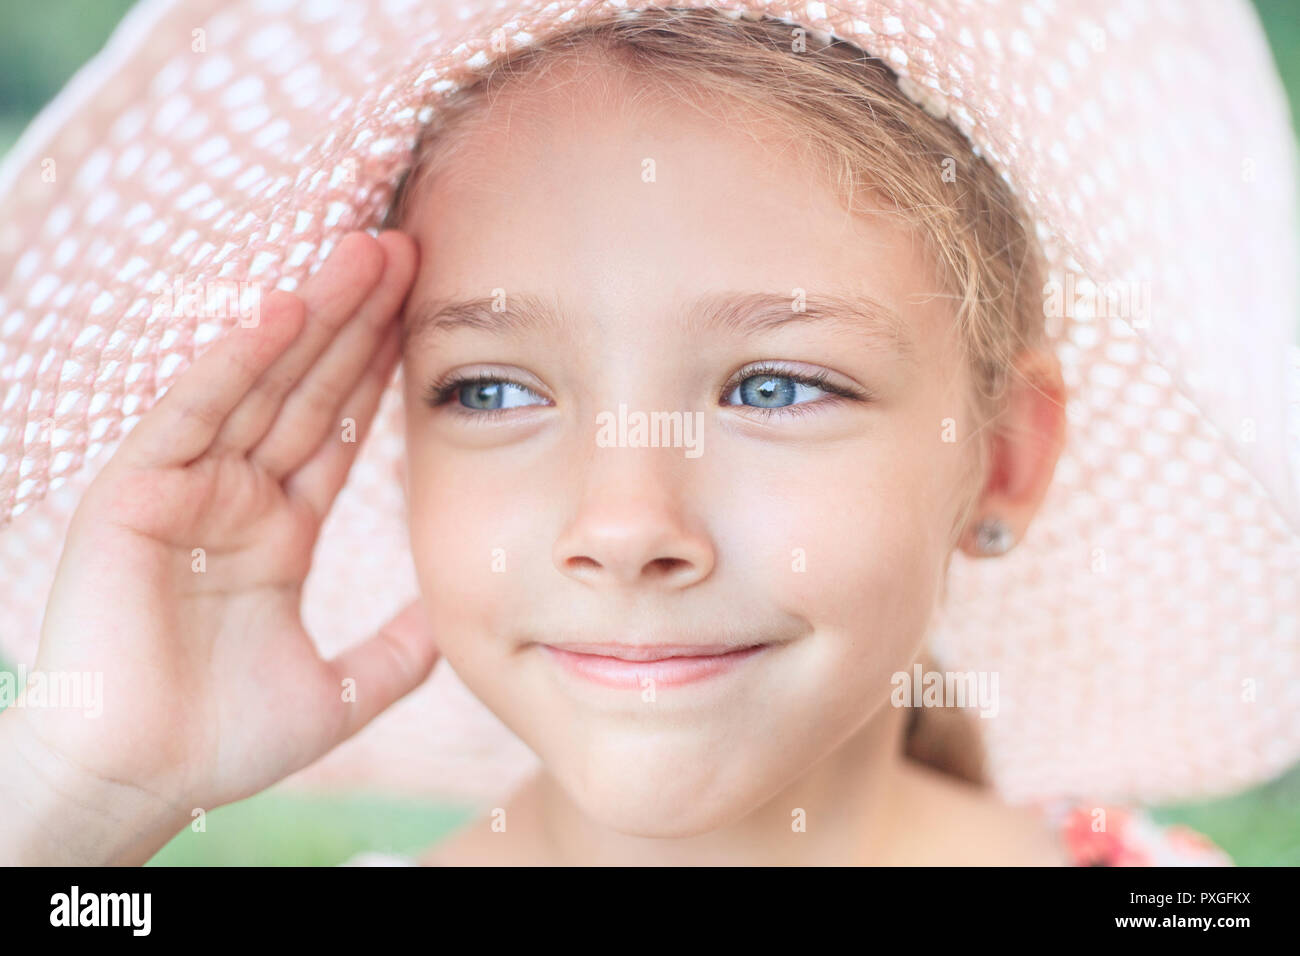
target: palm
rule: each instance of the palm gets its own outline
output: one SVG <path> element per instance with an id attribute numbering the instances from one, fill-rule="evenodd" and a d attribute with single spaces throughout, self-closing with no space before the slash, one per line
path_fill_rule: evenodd
<path id="1" fill-rule="evenodd" d="M 87 492 L 72 523 L 43 625 L 38 669 L 103 673 L 103 716 L 90 720 L 79 710 L 30 711 L 34 731 L 87 771 L 107 779 L 135 781 L 169 797 L 211 807 L 250 795 L 318 758 L 427 676 L 437 655 L 412 606 L 375 638 L 332 661 L 322 660 L 300 620 L 300 598 L 320 526 L 342 484 L 397 358 L 397 327 L 393 322 L 414 273 L 413 244 L 391 233 L 383 242 L 362 236 L 344 243 L 297 297 L 278 292 L 265 302 L 258 341 L 237 330 L 194 363 L 133 431 Z M 334 429 L 345 415 L 356 421 L 356 442 L 345 442 Z M 343 700 L 342 683 L 350 677 L 366 687 L 354 703 Z"/>

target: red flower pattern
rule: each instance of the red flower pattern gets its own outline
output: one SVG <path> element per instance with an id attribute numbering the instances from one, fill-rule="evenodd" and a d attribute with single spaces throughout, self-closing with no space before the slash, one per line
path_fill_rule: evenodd
<path id="1" fill-rule="evenodd" d="M 1072 864 L 1078 866 L 1134 866 L 1181 865 L 1233 866 L 1232 859 L 1206 836 L 1187 826 L 1179 824 L 1159 825 L 1144 810 L 1084 801 L 1062 801 L 1044 808 L 1054 821 Z"/>

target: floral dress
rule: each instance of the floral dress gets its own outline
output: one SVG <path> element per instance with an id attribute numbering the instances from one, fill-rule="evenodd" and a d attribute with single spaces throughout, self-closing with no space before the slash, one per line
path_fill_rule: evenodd
<path id="1" fill-rule="evenodd" d="M 1143 808 L 1075 800 L 1059 800 L 1038 805 L 1061 838 L 1073 866 L 1235 866 L 1230 857 L 1207 837 L 1186 825 L 1157 823 Z"/>

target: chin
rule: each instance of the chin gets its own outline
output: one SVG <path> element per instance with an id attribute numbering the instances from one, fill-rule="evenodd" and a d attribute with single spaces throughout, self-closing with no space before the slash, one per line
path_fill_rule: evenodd
<path id="1" fill-rule="evenodd" d="M 653 762 L 623 757 L 588 765 L 584 774 L 565 774 L 549 767 L 551 773 L 585 815 L 599 824 L 629 836 L 661 839 L 695 837 L 735 822 L 762 803 L 763 794 L 756 790 L 754 777 L 730 772 L 692 757 Z"/>
<path id="2" fill-rule="evenodd" d="M 622 787 L 621 792 L 592 796 L 571 795 L 587 816 L 602 826 L 624 835 L 650 839 L 677 839 L 693 837 L 713 831 L 736 821 L 744 813 L 739 808 L 700 799 L 664 801 L 651 792 L 634 792 Z"/>

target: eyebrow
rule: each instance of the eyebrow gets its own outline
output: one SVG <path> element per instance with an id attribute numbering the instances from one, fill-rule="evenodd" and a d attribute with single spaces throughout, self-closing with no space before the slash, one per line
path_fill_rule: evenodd
<path id="1" fill-rule="evenodd" d="M 826 293 L 807 296 L 796 310 L 794 295 L 756 291 L 752 292 L 718 292 L 705 294 L 687 303 L 683 313 L 683 329 L 689 332 L 714 330 L 743 334 L 756 334 L 792 323 L 825 322 L 856 336 L 869 348 L 893 351 L 915 365 L 917 351 L 909 327 L 898 313 L 870 295 Z M 456 329 L 468 328 L 496 335 L 525 333 L 559 334 L 565 326 L 565 313 L 556 302 L 530 293 L 522 292 L 498 297 L 430 300 L 410 309 L 402 331 L 403 351 L 417 342 L 426 342 Z M 498 306 L 504 299 L 506 308 Z"/>

